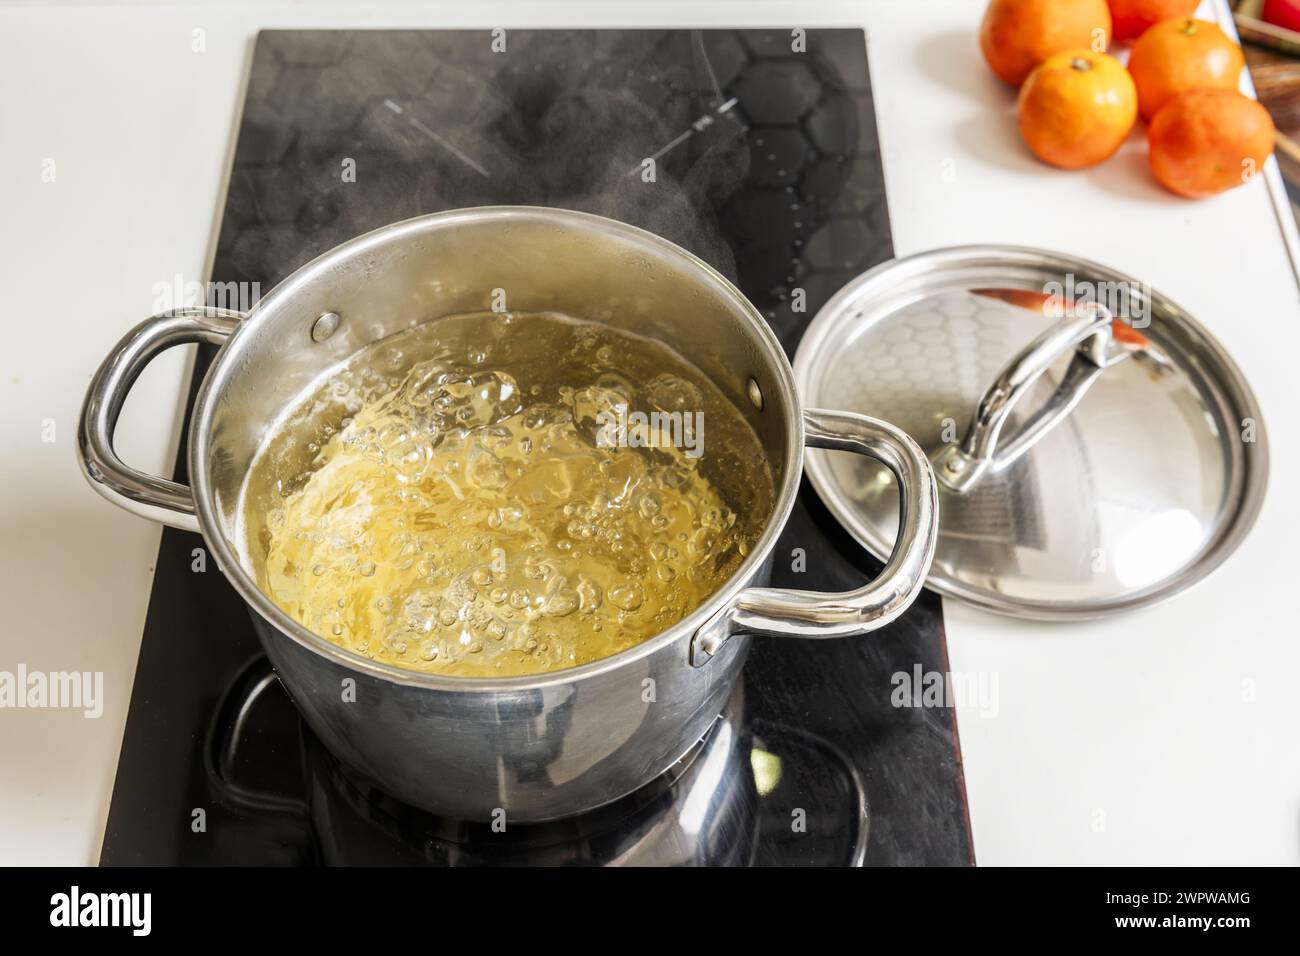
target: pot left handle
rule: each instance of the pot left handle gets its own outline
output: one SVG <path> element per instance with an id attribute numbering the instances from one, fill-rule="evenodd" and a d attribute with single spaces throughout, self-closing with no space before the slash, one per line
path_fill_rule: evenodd
<path id="1" fill-rule="evenodd" d="M 157 314 L 135 327 L 114 348 L 93 376 L 82 408 L 78 432 L 78 457 L 84 476 L 102 496 L 134 514 L 183 530 L 198 531 L 193 495 L 187 486 L 134 469 L 122 462 L 113 448 L 114 431 L 127 394 L 147 364 L 162 351 L 177 345 L 196 343 L 223 344 L 245 318 L 240 312 L 204 307 L 179 309 Z"/>
<path id="2" fill-rule="evenodd" d="M 694 667 L 704 665 L 732 634 L 744 633 L 803 638 L 836 638 L 861 634 L 882 627 L 903 613 L 921 590 L 935 553 L 938 533 L 938 506 L 935 474 L 923 451 L 912 438 L 891 424 L 859 414 L 815 409 L 804 409 L 805 442 L 808 446 L 857 452 L 880 461 L 893 473 L 900 491 L 899 530 L 891 556 L 878 577 L 855 591 L 828 593 L 770 588 L 750 588 L 740 592 L 693 635 L 689 657 Z"/>

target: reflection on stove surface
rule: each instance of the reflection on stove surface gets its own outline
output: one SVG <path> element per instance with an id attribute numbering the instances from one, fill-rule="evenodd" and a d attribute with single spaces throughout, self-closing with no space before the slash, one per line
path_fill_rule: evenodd
<path id="1" fill-rule="evenodd" d="M 855 769 L 831 744 L 812 735 L 748 718 L 743 681 L 738 685 L 709 733 L 668 771 L 633 794 L 582 815 L 542 824 L 511 825 L 506 815 L 491 824 L 439 818 L 398 801 L 341 764 L 298 719 L 265 657 L 252 659 L 231 684 L 212 717 L 207 736 L 206 770 L 215 797 L 230 810 L 260 818 L 279 816 L 302 849 L 302 861 L 335 864 L 530 865 L 861 865 L 865 856 L 868 824 L 865 788 Z M 297 745 L 303 798 L 287 795 L 286 788 L 240 778 L 242 767 L 266 764 L 262 756 L 240 753 L 244 746 L 260 749 L 270 745 L 284 755 Z M 274 728 L 282 740 L 267 741 L 266 728 Z"/>

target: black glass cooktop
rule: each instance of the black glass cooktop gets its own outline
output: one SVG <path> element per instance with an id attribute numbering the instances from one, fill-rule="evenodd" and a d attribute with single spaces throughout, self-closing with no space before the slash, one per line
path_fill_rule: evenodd
<path id="1" fill-rule="evenodd" d="M 593 211 L 650 229 L 692 250 L 732 279 L 767 317 L 791 355 L 807 322 L 839 285 L 892 254 L 864 38 L 858 30 L 603 31 L 267 31 L 257 41 L 212 277 L 226 289 L 266 290 L 315 255 L 370 229 L 423 213 L 482 204 L 537 204 Z M 571 820 L 495 833 L 485 825 L 429 817 L 354 779 L 306 730 L 260 651 L 247 610 L 212 562 L 195 560 L 202 538 L 168 528 L 163 536 L 102 854 L 102 863 L 429 864 L 970 864 L 973 860 L 955 722 L 949 708 L 894 707 L 896 673 L 947 671 L 939 599 L 925 593 L 900 621 L 865 638 L 836 641 L 757 640 L 739 686 L 711 733 L 662 778 L 616 804 Z M 776 553 L 774 585 L 831 591 L 857 587 L 880 569 L 831 518 L 806 482 Z M 211 356 L 201 355 L 193 389 Z"/>

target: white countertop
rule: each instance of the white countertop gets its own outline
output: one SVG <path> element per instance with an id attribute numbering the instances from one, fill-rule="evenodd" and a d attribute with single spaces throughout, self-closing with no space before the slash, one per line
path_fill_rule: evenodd
<path id="1" fill-rule="evenodd" d="M 206 279 L 253 36 L 260 27 L 866 26 L 895 247 L 899 255 L 956 243 L 999 242 L 1043 246 L 1095 259 L 1135 275 L 1187 307 L 1220 339 L 1250 380 L 1264 408 L 1271 444 L 1271 487 L 1258 525 L 1238 553 L 1211 579 L 1164 606 L 1104 622 L 1061 626 L 1010 621 L 945 602 L 951 668 L 997 677 L 996 717 L 961 707 L 958 718 L 977 859 L 982 864 L 1300 863 L 1300 724 L 1294 716 L 1294 684 L 1300 663 L 1291 562 L 1300 510 L 1286 477 L 1300 468 L 1300 403 L 1295 356 L 1300 356 L 1300 297 L 1284 240 L 1295 243 L 1295 223 L 1274 211 L 1275 174 L 1217 198 L 1189 203 L 1162 192 L 1147 171 L 1140 127 L 1118 157 L 1091 170 L 1065 174 L 1036 162 L 1021 146 L 1014 125 L 1014 96 L 986 70 L 974 39 L 984 3 L 973 0 L 883 0 L 873 3 L 656 2 L 652 3 L 405 4 L 401 3 L 223 3 L 0 7 L 0 211 L 0 251 L 10 303 L 0 318 L 7 347 L 0 352 L 0 591 L 4 606 L 0 669 L 104 671 L 105 703 L 99 720 L 68 710 L 0 710 L 0 863 L 91 863 L 98 857 L 157 551 L 160 530 L 111 507 L 85 486 L 75 463 L 75 428 L 82 394 L 93 369 L 123 332 L 154 310 L 157 284 Z M 120 426 L 119 452 L 139 468 L 165 471 L 174 455 L 186 360 L 176 352 L 153 364 L 135 389 Z M 1204 3 L 1201 15 L 1227 18 L 1222 0 Z M 191 51 L 195 29 L 204 30 L 205 52 Z M 47 159 L 54 159 L 55 181 L 42 181 Z"/>

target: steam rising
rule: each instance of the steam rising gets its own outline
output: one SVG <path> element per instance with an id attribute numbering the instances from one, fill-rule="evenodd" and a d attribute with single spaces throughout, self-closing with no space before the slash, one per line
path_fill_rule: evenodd
<path id="1" fill-rule="evenodd" d="M 262 34 L 248 94 L 244 132 L 239 143 L 222 247 L 232 249 L 221 273 L 269 284 L 339 242 L 401 218 L 460 207 L 489 204 L 549 205 L 587 211 L 635 224 L 684 246 L 733 279 L 736 262 L 712 211 L 743 182 L 750 161 L 738 112 L 717 112 L 725 100 L 702 35 L 675 31 L 654 34 L 650 44 L 641 33 L 598 31 L 509 33 L 506 52 L 492 53 L 486 31 L 367 31 L 339 33 Z M 339 168 L 349 158 L 355 162 L 355 182 L 343 181 Z M 641 163 L 655 156 L 654 182 L 643 181 Z"/>

